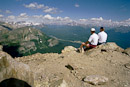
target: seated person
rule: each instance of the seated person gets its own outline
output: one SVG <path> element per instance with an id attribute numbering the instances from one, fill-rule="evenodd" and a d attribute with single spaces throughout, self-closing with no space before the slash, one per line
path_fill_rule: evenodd
<path id="1" fill-rule="evenodd" d="M 95 48 L 97 46 L 98 42 L 98 36 L 95 32 L 95 28 L 91 28 L 91 35 L 88 40 L 87 42 L 81 44 L 80 49 L 79 51 L 82 52 L 84 52 L 83 46 L 85 46 L 87 50 L 88 49 Z"/>
<path id="2" fill-rule="evenodd" d="M 101 26 L 100 31 L 98 34 L 99 39 L 98 44 L 99 45 L 106 43 L 107 37 L 107 33 L 105 32 L 103 26 L 102 28 Z"/>

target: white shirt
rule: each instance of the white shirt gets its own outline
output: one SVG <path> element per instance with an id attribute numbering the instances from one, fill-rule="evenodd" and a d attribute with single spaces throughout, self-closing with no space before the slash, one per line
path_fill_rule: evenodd
<path id="1" fill-rule="evenodd" d="M 92 45 L 97 45 L 98 43 L 98 35 L 95 33 L 93 33 L 89 38 L 88 42 L 89 41 Z"/>
<path id="2" fill-rule="evenodd" d="M 106 42 L 107 38 L 107 33 L 103 31 L 98 33 L 99 39 L 99 43 L 103 43 Z"/>

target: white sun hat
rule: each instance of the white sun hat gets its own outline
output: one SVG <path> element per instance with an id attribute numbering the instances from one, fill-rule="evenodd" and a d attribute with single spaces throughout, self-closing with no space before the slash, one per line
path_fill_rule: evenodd
<path id="1" fill-rule="evenodd" d="M 95 31 L 95 28 L 91 28 L 91 31 Z"/>

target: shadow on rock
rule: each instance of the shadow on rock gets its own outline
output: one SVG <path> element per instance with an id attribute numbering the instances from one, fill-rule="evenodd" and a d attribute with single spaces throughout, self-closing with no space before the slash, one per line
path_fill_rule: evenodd
<path id="1" fill-rule="evenodd" d="M 21 57 L 23 55 L 18 52 L 18 50 L 19 46 L 20 47 L 19 45 L 15 45 L 11 46 L 6 45 L 4 46 L 3 47 L 3 51 L 8 53 L 9 54 L 14 58 L 15 57 Z"/>
<path id="2" fill-rule="evenodd" d="M 7 79 L 3 81 L 0 83 L 0 87 L 32 87 L 26 82 L 18 79 L 12 78 L 8 79 Z"/>

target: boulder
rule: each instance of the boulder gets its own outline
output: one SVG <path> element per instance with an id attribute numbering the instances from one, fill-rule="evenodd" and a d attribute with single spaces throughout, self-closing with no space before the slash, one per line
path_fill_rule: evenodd
<path id="1" fill-rule="evenodd" d="M 124 54 L 125 53 L 130 56 L 130 48 L 128 48 L 124 50 Z"/>
<path id="2" fill-rule="evenodd" d="M 93 85 L 102 85 L 106 83 L 107 81 L 108 83 L 108 78 L 107 78 L 103 76 L 97 75 L 89 75 L 91 76 L 86 76 L 83 80 L 83 81 Z"/>
<path id="3" fill-rule="evenodd" d="M 100 45 L 95 48 L 91 49 L 87 51 L 86 52 L 87 56 L 88 55 L 92 54 L 93 56 L 96 55 L 97 55 L 102 52 L 112 51 L 123 52 L 125 50 L 123 49 L 116 44 L 117 43 L 112 42 L 108 42 L 108 43 Z"/>
<path id="4" fill-rule="evenodd" d="M 19 62 L 18 62 L 11 57 L 11 56 L 4 52 L 0 51 L 0 82 L 1 82 L 7 79 L 13 78 L 24 81 L 33 87 L 34 87 L 34 77 L 32 71 L 31 71 L 29 66 L 23 63 Z"/>
<path id="5" fill-rule="evenodd" d="M 122 52 L 125 50 L 123 49 L 116 44 L 117 43 L 112 42 L 108 42 L 108 43 L 97 46 L 97 48 L 99 48 L 103 50 L 107 50 L 105 51 L 110 50 Z"/>
<path id="6" fill-rule="evenodd" d="M 62 53 L 75 52 L 76 52 L 77 49 L 75 47 L 71 46 L 66 46 L 62 51 Z"/>

